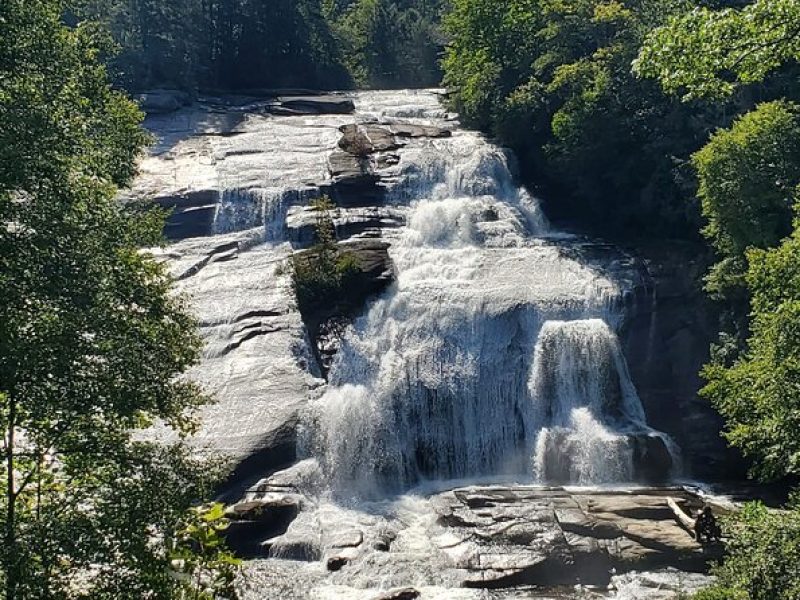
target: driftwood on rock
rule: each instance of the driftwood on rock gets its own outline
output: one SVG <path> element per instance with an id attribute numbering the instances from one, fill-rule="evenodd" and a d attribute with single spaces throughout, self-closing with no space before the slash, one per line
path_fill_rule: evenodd
<path id="1" fill-rule="evenodd" d="M 675 515 L 677 522 L 683 527 L 694 537 L 695 531 L 695 520 L 688 515 L 683 510 L 672 497 L 667 497 L 667 503 L 669 507 Z"/>

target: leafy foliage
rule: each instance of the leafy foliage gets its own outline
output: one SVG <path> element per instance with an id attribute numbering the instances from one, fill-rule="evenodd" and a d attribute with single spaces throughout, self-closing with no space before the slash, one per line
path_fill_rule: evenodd
<path id="1" fill-rule="evenodd" d="M 758 0 L 740 9 L 730 8 L 715 11 L 705 7 L 672 17 L 667 23 L 650 34 L 635 65 L 642 75 L 658 78 L 668 92 L 684 91 L 686 99 L 701 97 L 719 98 L 731 95 L 738 85 L 760 82 L 769 74 L 788 62 L 797 62 L 800 58 L 800 5 L 794 0 Z"/>
<path id="2" fill-rule="evenodd" d="M 139 246 L 159 242 L 164 219 L 159 213 L 131 213 L 116 201 L 116 191 L 134 175 L 136 158 L 149 139 L 139 126 L 142 115 L 131 101 L 111 88 L 101 58 L 109 42 L 90 22 L 69 29 L 62 22 L 65 6 L 61 0 L 9 0 L 0 7 L 0 289 L 0 426 L 3 430 L 0 505 L 0 525 L 4 537 L 0 557 L 0 578 L 7 598 L 110 598 L 174 597 L 179 587 L 167 573 L 168 560 L 163 541 L 170 538 L 185 509 L 208 493 L 219 468 L 194 458 L 182 445 L 160 445 L 137 440 L 137 432 L 158 421 L 179 432 L 191 431 L 191 411 L 209 401 L 194 385 L 179 375 L 198 358 L 200 343 L 195 324 L 181 299 L 173 296 L 169 275 Z"/>
<path id="3" fill-rule="evenodd" d="M 792 236 L 777 248 L 770 250 L 750 250 L 747 256 L 750 266 L 747 276 L 747 285 L 752 294 L 752 335 L 748 341 L 748 351 L 730 366 L 718 361 L 711 364 L 703 371 L 708 383 L 702 394 L 714 402 L 728 423 L 727 438 L 748 456 L 757 459 L 753 470 L 763 478 L 772 479 L 800 473 L 800 391 L 800 231 L 797 222 Z"/>
<path id="4" fill-rule="evenodd" d="M 713 571 L 718 579 L 714 586 L 694 596 L 694 600 L 795 600 L 800 597 L 800 571 L 797 567 L 800 562 L 800 507 L 796 501 L 786 511 L 773 511 L 758 503 L 747 504 L 743 510 L 726 520 L 724 526 L 730 540 L 727 546 L 727 559 Z"/>
<path id="5" fill-rule="evenodd" d="M 356 81 L 359 85 L 387 87 L 434 85 L 439 82 L 438 53 L 443 42 L 437 27 L 443 0 L 180 0 L 169 2 L 154 0 L 87 0 L 79 14 L 100 19 L 106 23 L 122 51 L 114 62 L 120 81 L 129 89 L 139 90 L 156 87 L 174 87 L 185 90 L 206 89 L 243 89 L 293 87 L 348 88 Z"/>
<path id="6" fill-rule="evenodd" d="M 441 0 L 358 0 L 336 11 L 332 10 L 334 28 L 341 42 L 347 64 L 356 82 L 363 87 L 417 87 L 438 85 L 441 77 L 439 66 L 439 50 L 444 43 L 438 27 L 443 4 Z"/>
<path id="7" fill-rule="evenodd" d="M 316 307 L 334 302 L 342 295 L 342 291 L 360 271 L 357 258 L 353 255 L 339 250 L 336 239 L 336 235 L 331 213 L 335 206 L 328 197 L 324 196 L 314 202 L 313 206 L 317 214 L 315 228 L 317 242 L 311 249 L 293 256 L 291 260 L 291 271 L 293 286 L 301 311 L 307 314 Z"/>
<path id="8" fill-rule="evenodd" d="M 186 600 L 215 600 L 222 597 L 236 599 L 235 577 L 242 562 L 226 549 L 223 534 L 230 524 L 226 518 L 224 506 L 218 502 L 206 506 L 197 507 L 187 512 L 184 522 L 178 530 L 171 553 L 172 565 L 187 583 L 184 593 Z"/>
<path id="9" fill-rule="evenodd" d="M 725 295 L 730 289 L 743 286 L 746 268 L 745 253 L 748 248 L 771 248 L 790 233 L 792 217 L 791 209 L 796 199 L 796 187 L 800 182 L 800 114 L 796 105 L 784 101 L 763 104 L 737 120 L 731 128 L 715 133 L 707 145 L 693 156 L 693 163 L 699 178 L 699 196 L 707 223 L 703 232 L 710 241 L 721 258 L 708 277 L 708 290 L 715 294 Z"/>
<path id="10" fill-rule="evenodd" d="M 657 85 L 634 76 L 630 67 L 647 32 L 678 10 L 682 3 L 647 0 L 620 2 L 601 0 L 558 1 L 552 0 L 456 0 L 445 24 L 451 40 L 444 63 L 446 84 L 456 90 L 451 102 L 469 124 L 489 131 L 516 150 L 528 178 L 548 187 L 549 213 L 599 227 L 605 232 L 658 231 L 659 235 L 684 235 L 697 227 L 693 205 L 685 200 L 692 192 L 686 182 L 688 173 L 674 157 L 687 156 L 703 143 L 708 122 L 715 122 L 716 108 L 701 106 L 682 106 L 662 94 Z"/>
<path id="11" fill-rule="evenodd" d="M 107 25 L 122 50 L 113 63 L 120 82 L 129 89 L 140 90 L 159 86 L 190 90 L 199 88 L 252 89 L 261 87 L 301 86 L 346 87 L 350 80 L 340 60 L 340 55 L 328 24 L 323 16 L 320 0 L 181 0 L 166 2 L 155 0 L 87 0 L 79 12 L 81 16 L 101 20 Z"/>

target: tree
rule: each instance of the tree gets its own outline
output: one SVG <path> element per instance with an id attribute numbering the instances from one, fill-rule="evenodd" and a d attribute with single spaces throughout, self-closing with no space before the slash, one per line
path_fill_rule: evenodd
<path id="1" fill-rule="evenodd" d="M 800 475 L 800 320 L 800 221 L 796 221 L 791 236 L 791 207 L 797 203 L 800 178 L 800 134 L 797 105 L 784 100 L 761 104 L 737 120 L 729 129 L 719 130 L 691 160 L 697 172 L 703 213 L 709 222 L 703 231 L 721 258 L 707 277 L 707 290 L 725 300 L 734 317 L 738 340 L 726 333 L 703 372 L 707 384 L 700 394 L 712 401 L 726 419 L 725 437 L 753 461 L 752 473 L 765 480 Z M 667 92 L 684 91 L 684 102 L 699 97 L 726 98 L 744 85 L 764 82 L 800 56 L 800 6 L 792 0 L 758 0 L 740 9 L 711 10 L 704 7 L 675 17 L 650 34 L 634 66 L 641 75 L 658 78 Z M 797 565 L 800 558 L 800 509 L 795 498 L 786 511 L 772 511 L 755 502 L 727 521 L 727 557 L 715 570 L 718 582 L 695 596 L 696 600 L 796 600 L 800 595 Z M 743 314 L 749 293 L 750 324 Z M 749 328 L 749 340 L 741 342 Z"/>
<path id="2" fill-rule="evenodd" d="M 155 0 L 81 0 L 79 12 L 81 16 L 104 22 L 119 46 L 119 52 L 112 53 L 111 64 L 119 82 L 129 89 L 137 91 L 154 87 L 164 87 L 190 90 L 196 87 L 203 76 L 201 65 L 205 29 L 202 25 L 202 3 L 195 0 L 173 0 L 166 2 Z"/>
<path id="3" fill-rule="evenodd" d="M 800 112 L 797 106 L 784 100 L 763 104 L 737 120 L 731 128 L 717 131 L 706 146 L 691 158 L 699 179 L 698 195 L 701 201 L 703 215 L 708 221 L 703 233 L 711 242 L 721 259 L 712 269 L 707 279 L 707 289 L 713 294 L 723 297 L 732 293 L 741 293 L 747 268 L 745 254 L 748 248 L 772 248 L 791 232 L 792 206 L 796 200 L 796 187 L 800 182 Z"/>
<path id="4" fill-rule="evenodd" d="M 707 122 L 714 120 L 716 109 L 703 106 L 683 106 L 664 95 L 656 84 L 635 78 L 630 67 L 646 34 L 676 10 L 675 2 L 637 0 L 626 3 L 602 0 L 559 1 L 555 0 L 455 0 L 445 25 L 451 40 L 445 60 L 445 84 L 454 90 L 451 102 L 467 123 L 487 131 L 512 147 L 520 157 L 525 176 L 546 188 L 549 214 L 601 227 L 604 234 L 630 235 L 630 231 L 685 235 L 696 226 L 693 206 L 685 202 L 686 192 L 680 158 L 699 148 L 707 133 Z"/>
<path id="5" fill-rule="evenodd" d="M 139 126 L 142 116 L 134 104 L 110 87 L 105 69 L 99 60 L 108 47 L 108 39 L 90 22 L 71 28 L 63 25 L 63 0 L 7 0 L 0 8 L 0 290 L 0 428 L 2 432 L 2 463 L 0 580 L 6 599 L 83 597 L 106 598 L 178 597 L 185 585 L 170 575 L 166 541 L 172 537 L 186 508 L 209 493 L 217 468 L 195 457 L 181 445 L 167 446 L 144 441 L 138 432 L 157 421 L 183 432 L 191 430 L 191 411 L 209 401 L 181 373 L 198 358 L 200 339 L 183 301 L 174 295 L 165 268 L 139 248 L 161 241 L 162 214 L 125 209 L 116 199 L 117 189 L 135 174 L 135 160 L 149 139 Z"/>
<path id="6" fill-rule="evenodd" d="M 742 511 L 725 520 L 724 527 L 730 540 L 726 547 L 727 559 L 712 571 L 717 580 L 711 587 L 696 594 L 693 600 L 795 600 L 800 597 L 800 571 L 797 567 L 800 562 L 800 507 L 796 498 L 787 510 L 779 511 L 770 510 L 760 503 L 747 504 Z"/>
<path id="7" fill-rule="evenodd" d="M 330 88 L 349 87 L 351 81 L 341 62 L 339 50 L 323 11 L 321 0 L 172 0 L 168 2 L 153 0 L 85 0 L 79 11 L 80 16 L 101 20 L 122 50 L 112 62 L 118 81 L 128 89 L 138 91 L 155 87 L 175 87 L 188 91 L 203 89 L 255 89 L 261 87 L 301 86 Z"/>
<path id="8" fill-rule="evenodd" d="M 219 503 L 214 503 L 207 506 L 200 506 L 188 511 L 172 543 L 171 553 L 172 565 L 189 584 L 188 589 L 192 595 L 185 600 L 216 600 L 222 597 L 235 598 L 237 594 L 235 584 L 237 570 L 241 563 L 225 546 L 223 534 L 230 524 L 229 520 L 225 517 L 225 507 Z"/>
<path id="9" fill-rule="evenodd" d="M 777 248 L 769 250 L 750 249 L 747 254 L 749 265 L 746 281 L 752 295 L 751 334 L 747 344 L 747 351 L 729 366 L 722 360 L 714 361 L 703 370 L 708 383 L 701 394 L 711 400 L 727 420 L 726 438 L 754 461 L 753 472 L 765 480 L 800 474 L 800 342 L 800 229 L 797 221 L 793 235 Z"/>
<path id="10" fill-rule="evenodd" d="M 353 284 L 352 278 L 360 272 L 357 258 L 350 253 L 341 251 L 337 243 L 335 228 L 331 214 L 335 206 L 328 197 L 323 196 L 312 203 L 316 214 L 315 230 L 316 244 L 308 250 L 294 255 L 290 260 L 290 264 L 293 287 L 301 311 L 305 316 L 321 306 L 332 307 L 340 300 L 344 289 Z"/>
<path id="11" fill-rule="evenodd" d="M 731 95 L 738 85 L 763 81 L 767 75 L 786 63 L 800 61 L 800 5 L 794 0 L 758 0 L 740 9 L 730 8 L 716 11 L 703 7 L 673 17 L 663 26 L 653 31 L 648 37 L 635 66 L 638 72 L 644 76 L 658 78 L 666 91 L 673 92 L 684 91 L 686 99 L 701 97 L 719 98 Z"/>
<path id="12" fill-rule="evenodd" d="M 437 26 L 442 10 L 442 0 L 359 0 L 345 5 L 331 5 L 329 11 L 350 71 L 358 84 L 367 87 L 419 87 L 437 85 L 442 77 L 439 67 L 439 52 L 444 42 Z"/>

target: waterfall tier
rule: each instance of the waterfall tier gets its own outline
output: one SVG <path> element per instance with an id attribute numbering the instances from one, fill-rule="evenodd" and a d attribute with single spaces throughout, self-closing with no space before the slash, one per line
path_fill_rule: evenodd
<path id="1" fill-rule="evenodd" d="M 397 283 L 348 329 L 331 370 L 329 389 L 309 411 L 309 452 L 317 456 L 334 491 L 370 496 L 407 489 L 420 481 L 492 476 L 511 476 L 549 482 L 588 484 L 632 482 L 641 475 L 635 461 L 661 444 L 668 456 L 674 445 L 647 427 L 644 411 L 632 383 L 614 330 L 623 323 L 625 286 L 609 274 L 569 252 L 576 240 L 551 231 L 536 200 L 515 184 L 507 154 L 472 132 L 458 131 L 450 138 L 433 140 L 405 152 L 395 169 L 389 200 L 406 211 L 406 225 L 395 235 L 390 253 L 397 272 Z"/>
<path id="2" fill-rule="evenodd" d="M 170 235 L 189 238 L 171 246 L 167 254 L 184 291 L 191 295 L 208 342 L 206 359 L 196 375 L 221 401 L 206 411 L 204 433 L 238 458 L 269 446 L 291 429 L 295 410 L 304 410 L 306 452 L 318 458 L 333 489 L 374 494 L 405 489 L 422 480 L 510 475 L 531 480 L 588 483 L 631 481 L 642 477 L 641 456 L 661 456 L 666 441 L 649 430 L 615 337 L 641 281 L 620 253 L 552 230 L 535 198 L 515 183 L 513 157 L 478 134 L 460 129 L 432 91 L 362 92 L 355 96 L 356 114 L 283 117 L 232 111 L 221 113 L 199 107 L 148 122 L 161 132 L 159 145 L 145 162 L 132 195 L 153 197 L 175 208 Z M 331 193 L 340 205 L 334 219 L 343 236 L 379 237 L 389 244 L 396 280 L 346 332 L 330 370 L 327 392 L 306 406 L 317 385 L 290 292 L 290 278 L 279 267 L 291 250 L 286 241 L 309 244 L 314 222 L 306 204 L 321 193 Z M 346 131 L 368 131 L 385 137 L 383 148 L 357 160 L 338 145 Z M 240 414 L 258 415 L 241 425 Z M 295 447 L 288 434 L 284 446 Z"/>

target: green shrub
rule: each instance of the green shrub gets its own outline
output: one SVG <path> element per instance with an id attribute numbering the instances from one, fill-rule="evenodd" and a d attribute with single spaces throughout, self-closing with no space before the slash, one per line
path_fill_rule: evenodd
<path id="1" fill-rule="evenodd" d="M 344 281 L 360 272 L 361 264 L 358 258 L 354 253 L 344 252 L 339 255 L 336 264 L 336 272 Z"/>
<path id="2" fill-rule="evenodd" d="M 750 503 L 734 516 L 724 520 L 725 533 L 730 537 L 727 547 L 727 555 L 723 563 L 713 570 L 718 579 L 715 585 L 697 594 L 694 600 L 800 600 L 800 496 L 797 496 L 786 510 L 772 510 L 760 503 Z"/>
<path id="3" fill-rule="evenodd" d="M 692 600 L 747 600 L 747 595 L 729 588 L 715 586 L 697 592 L 692 598 Z"/>
<path id="4" fill-rule="evenodd" d="M 344 289 L 360 272 L 360 264 L 357 256 L 348 252 L 342 252 L 337 245 L 335 230 L 331 215 L 334 205 L 328 197 L 324 196 L 312 204 L 317 213 L 315 228 L 317 243 L 307 251 L 296 254 L 290 260 L 290 268 L 294 290 L 301 312 L 307 312 L 325 304 L 334 304 L 342 297 Z"/>

